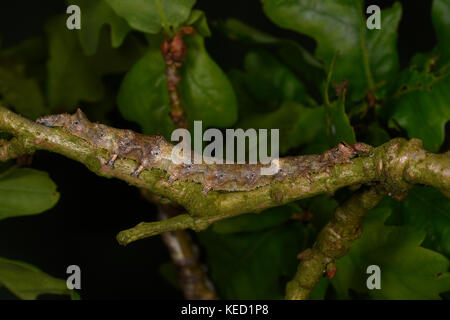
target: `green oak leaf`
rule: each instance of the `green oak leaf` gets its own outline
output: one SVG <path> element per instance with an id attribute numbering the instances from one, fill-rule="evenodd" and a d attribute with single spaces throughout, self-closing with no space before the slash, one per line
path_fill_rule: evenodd
<path id="1" fill-rule="evenodd" d="M 337 273 L 331 282 L 340 298 L 348 298 L 350 289 L 359 294 L 367 295 L 374 299 L 440 299 L 439 294 L 450 290 L 450 275 L 447 271 L 450 265 L 449 261 L 445 256 L 420 246 L 425 238 L 425 233 L 406 226 L 388 226 L 384 223 L 391 213 L 391 208 L 381 207 L 370 211 L 363 222 L 363 232 L 361 238 L 357 240 L 347 255 L 337 261 Z M 369 290 L 365 284 L 369 276 L 365 271 L 369 265 L 378 265 L 381 270 L 381 289 Z"/>
<path id="2" fill-rule="evenodd" d="M 237 104 L 233 89 L 227 77 L 219 67 L 210 57 L 206 51 L 203 38 L 198 35 L 184 37 L 189 51 L 180 71 L 181 81 L 179 85 L 179 89 L 182 105 L 187 115 L 191 129 L 195 120 L 203 120 L 203 128 L 210 127 L 229 127 L 235 123 L 237 116 Z M 122 114 L 127 119 L 139 123 L 144 133 L 153 134 L 158 133 L 170 138 L 174 126 L 170 117 L 170 104 L 165 73 L 166 66 L 159 48 L 162 40 L 159 36 L 149 36 L 150 46 L 146 55 L 134 65 L 124 78 L 119 92 L 117 101 Z"/>
<path id="3" fill-rule="evenodd" d="M 369 30 L 366 26 L 366 20 L 363 12 L 364 2 L 360 0 L 349 1 L 345 0 L 325 0 L 321 1 L 307 0 L 261 0 L 263 4 L 265 13 L 278 26 L 305 34 L 314 38 L 317 43 L 316 56 L 324 61 L 329 68 L 335 55 L 339 54 L 333 79 L 339 82 L 344 79 L 348 79 L 352 100 L 357 100 L 363 97 L 366 90 L 375 88 L 376 84 L 390 79 L 397 71 L 399 62 L 396 48 L 397 32 L 397 27 L 401 18 L 402 10 L 400 3 L 396 2 L 392 8 L 386 9 L 381 12 L 381 30 Z"/>
<path id="4" fill-rule="evenodd" d="M 246 117 L 239 121 L 238 126 L 244 128 L 253 128 L 257 129 L 268 128 L 275 128 L 279 129 L 280 139 L 280 151 L 282 154 L 292 149 L 307 144 L 309 147 L 306 153 L 320 153 L 332 146 L 336 146 L 339 142 L 344 141 L 352 144 L 356 141 L 353 129 L 350 124 L 343 105 L 344 101 L 342 99 L 335 102 L 327 108 L 323 106 L 313 107 L 306 107 L 300 104 L 292 102 L 285 102 L 276 110 L 272 112 L 260 113 L 253 113 L 251 117 Z"/>
<path id="5" fill-rule="evenodd" d="M 304 86 L 294 73 L 276 58 L 264 50 L 250 52 L 246 55 L 244 63 L 245 72 L 235 69 L 230 72 L 229 76 L 231 80 L 239 102 L 240 117 L 237 127 L 261 129 L 275 128 L 280 130 L 280 152 L 284 153 L 291 149 L 312 141 L 319 135 L 326 135 L 325 124 L 326 124 L 325 111 L 323 107 L 308 107 L 304 105 L 315 106 L 316 102 L 309 97 Z"/>
<path id="6" fill-rule="evenodd" d="M 29 118 L 34 119 L 45 114 L 49 111 L 45 104 L 42 92 L 36 79 L 29 77 L 23 72 L 22 68 L 16 68 L 9 64 L 2 65 L 0 57 L 0 96 L 6 105 L 12 106 L 19 113 Z"/>
<path id="7" fill-rule="evenodd" d="M 45 211 L 51 208 L 58 202 L 59 194 L 56 190 L 56 185 L 50 178 L 47 173 L 33 169 L 27 168 L 19 168 L 14 167 L 0 174 L 0 220 L 6 218 L 37 214 Z"/>
<path id="8" fill-rule="evenodd" d="M 300 105 L 315 105 L 314 101 L 309 97 L 304 86 L 292 72 L 282 63 L 266 51 L 250 52 L 246 55 L 244 65 L 246 73 L 236 70 L 229 73 L 239 101 L 241 117 L 239 123 L 239 127 L 248 128 L 280 128 L 280 151 L 284 153 L 290 149 L 311 142 L 316 138 L 323 140 L 319 135 L 325 136 L 328 134 L 329 138 L 328 145 L 333 146 L 337 145 L 340 141 L 355 142 L 355 135 L 345 111 L 345 95 L 343 94 L 327 108 L 321 107 L 307 108 Z M 326 131 L 324 124 L 328 124 Z"/>
<path id="9" fill-rule="evenodd" d="M 253 102 L 251 105 L 246 105 L 245 100 L 239 101 L 242 111 L 262 111 L 273 110 L 279 107 L 284 101 L 291 101 L 307 105 L 313 103 L 309 97 L 304 86 L 294 73 L 276 58 L 266 51 L 260 50 L 247 53 L 244 60 L 244 66 L 245 72 L 234 71 L 236 75 L 241 77 L 240 84 L 244 87 L 240 88 L 240 92 L 250 97 Z"/>
<path id="10" fill-rule="evenodd" d="M 163 28 L 166 33 L 171 33 L 172 29 L 176 29 L 184 24 L 188 20 L 192 8 L 196 1 L 196 0 L 117 0 L 105 0 L 114 10 L 118 15 L 124 18 L 133 29 L 144 32 L 154 34 L 158 34 Z"/>
<path id="11" fill-rule="evenodd" d="M 400 203 L 391 199 L 385 200 L 386 204 L 394 208 L 393 215 L 387 220 L 399 224 L 411 226 L 420 232 L 426 231 L 426 237 L 422 245 L 439 252 L 450 258 L 450 201 L 437 190 L 431 187 L 416 186 L 409 191 L 406 199 Z"/>
<path id="12" fill-rule="evenodd" d="M 235 40 L 239 40 L 245 42 L 249 42 L 253 44 L 277 44 L 282 40 L 276 37 L 269 34 L 263 32 L 239 20 L 233 18 L 229 18 L 219 25 L 222 32 L 231 39 Z"/>
<path id="13" fill-rule="evenodd" d="M 445 125 L 450 119 L 450 93 L 447 89 L 450 85 L 450 72 L 449 65 L 450 59 L 449 34 L 450 23 L 448 17 L 450 17 L 450 0 L 434 0 L 432 8 L 432 18 L 438 40 L 437 49 L 428 54 L 418 54 L 413 57 L 409 68 L 399 74 L 396 80 L 397 85 L 394 97 L 387 107 L 390 111 L 389 126 L 394 127 L 400 126 L 408 132 L 408 136 L 422 139 L 426 149 L 437 152 L 445 139 Z M 382 108 L 382 112 L 387 108 Z"/>
<path id="14" fill-rule="evenodd" d="M 172 132 L 175 128 L 169 114 L 170 112 L 169 97 L 167 87 L 167 80 L 165 74 L 165 63 L 161 54 L 158 46 L 150 46 L 147 52 L 129 71 L 123 79 L 117 98 L 117 102 L 120 111 L 123 117 L 128 120 L 137 122 L 141 127 L 143 132 L 147 134 L 160 134 L 169 139 Z"/>
<path id="15" fill-rule="evenodd" d="M 88 55 L 94 55 L 97 49 L 100 33 L 103 26 L 108 25 L 110 26 L 111 34 L 111 43 L 113 48 L 116 48 L 120 46 L 131 29 L 127 23 L 126 20 L 116 14 L 106 0 L 67 0 L 68 4 L 78 5 L 82 13 L 82 26 L 78 33 L 79 39 L 84 52 Z"/>
<path id="16" fill-rule="evenodd" d="M 100 35 L 99 45 L 96 54 L 92 56 L 86 56 L 81 49 L 76 32 L 66 29 L 64 16 L 58 16 L 48 21 L 46 28 L 49 40 L 49 59 L 47 63 L 47 96 L 49 107 L 70 111 L 75 109 L 80 101 L 91 102 L 98 102 L 103 98 L 105 89 L 102 80 L 102 75 L 121 73 L 129 69 L 142 52 L 142 48 L 135 38 L 130 37 L 119 49 L 112 49 L 106 29 Z"/>
<path id="17" fill-rule="evenodd" d="M 290 39 L 278 38 L 247 25 L 240 21 L 233 18 L 229 18 L 223 23 L 219 25 L 219 29 L 228 37 L 233 40 L 239 41 L 242 46 L 248 45 L 254 47 L 255 45 L 262 46 L 275 52 L 280 61 L 296 73 L 299 78 L 306 83 L 312 83 L 318 87 L 323 82 L 325 75 L 323 64 L 314 57 L 305 49 L 295 41 Z"/>
<path id="18" fill-rule="evenodd" d="M 296 42 L 290 39 L 279 38 L 261 31 L 238 20 L 233 18 L 229 18 L 223 23 L 219 25 L 220 30 L 231 39 L 240 41 L 244 44 L 256 45 L 265 45 L 272 48 L 274 46 L 279 48 L 278 54 L 283 58 L 283 51 L 293 51 L 295 56 L 295 64 L 292 58 L 293 65 L 305 72 L 310 76 L 314 76 L 309 71 L 314 69 L 317 72 L 323 71 L 323 64 L 315 58 L 305 49 Z M 285 63 L 291 59 L 286 59 Z M 309 66 L 310 70 L 306 70 Z"/>
<path id="19" fill-rule="evenodd" d="M 187 56 L 180 71 L 181 81 L 179 87 L 180 96 L 189 121 L 192 124 L 194 120 L 203 120 L 203 127 L 230 127 L 237 121 L 237 100 L 232 85 L 225 74 L 209 55 L 204 46 L 204 38 L 199 35 L 192 36 L 186 36 L 185 39 L 188 51 Z"/>
<path id="20" fill-rule="evenodd" d="M 342 140 L 350 144 L 354 144 L 356 140 L 355 134 L 345 110 L 345 90 L 341 95 L 338 100 L 336 100 L 329 105 L 325 107 L 325 109 L 327 116 L 327 131 L 329 142 L 330 147 L 338 145 Z"/>
<path id="21" fill-rule="evenodd" d="M 361 135 L 360 139 L 359 140 L 367 143 L 373 146 L 379 146 L 385 143 L 390 140 L 390 136 L 386 130 L 381 127 L 378 123 L 375 122 L 370 124 L 369 125 L 365 134 Z"/>
<path id="22" fill-rule="evenodd" d="M 47 65 L 48 74 L 47 85 L 48 105 L 53 108 L 58 107 L 65 109 L 70 109 L 75 107 L 80 100 L 91 102 L 99 101 L 103 95 L 104 88 L 100 78 L 91 72 L 91 66 L 88 60 L 81 51 L 76 34 L 65 27 L 65 17 L 61 16 L 50 20 L 46 25 L 46 29 L 49 39 L 49 59 Z"/>
<path id="23" fill-rule="evenodd" d="M 127 72 L 145 52 L 146 48 L 137 37 L 131 35 L 127 37 L 121 47 L 115 49 L 111 47 L 108 36 L 107 30 L 102 30 L 97 51 L 95 55 L 86 57 L 91 68 L 93 77 L 97 76 L 101 78 L 103 75 L 120 74 Z"/>
<path id="24" fill-rule="evenodd" d="M 312 108 L 305 107 L 300 104 L 292 102 L 285 102 L 275 112 L 252 114 L 252 117 L 242 119 L 238 124 L 238 126 L 245 129 L 249 128 L 260 129 L 274 128 L 279 129 L 280 141 L 279 149 L 282 154 L 292 149 L 302 145 L 311 143 L 318 138 L 326 138 L 326 120 L 324 106 Z"/>
<path id="25" fill-rule="evenodd" d="M 229 72 L 228 77 L 232 84 L 235 93 L 239 108 L 239 121 L 243 120 L 242 118 L 248 117 L 248 114 L 258 111 L 261 107 L 256 103 L 255 98 L 250 95 L 247 89 L 247 83 L 246 74 L 240 70 L 236 69 L 233 69 Z M 263 111 L 268 108 L 263 104 Z"/>
<path id="26" fill-rule="evenodd" d="M 20 42 L 16 45 L 11 47 L 2 48 L 0 52 L 0 59 L 4 59 L 18 63 L 22 63 L 27 66 L 31 64 L 39 63 L 46 58 L 47 52 L 45 37 L 41 36 L 31 37 Z"/>
<path id="27" fill-rule="evenodd" d="M 414 64 L 411 68 L 402 72 L 401 78 L 406 78 L 407 80 L 399 82 L 401 87 L 390 103 L 383 110 L 388 109 L 391 115 L 389 119 L 389 126 L 394 128 L 398 125 L 406 130 L 410 138 L 418 138 L 422 140 L 426 149 L 434 152 L 438 151 L 444 140 L 445 136 L 445 125 L 450 119 L 450 92 L 448 89 L 450 86 L 450 70 L 441 75 L 437 76 L 427 70 L 419 71 Z"/>
<path id="28" fill-rule="evenodd" d="M 205 248 L 211 278 L 217 289 L 219 296 L 225 299 L 283 299 L 286 282 L 294 275 L 298 262 L 296 255 L 306 247 L 309 234 L 307 229 L 300 223 L 288 223 L 257 232 L 247 232 L 227 234 L 218 234 L 210 229 L 198 234 L 200 242 Z"/>
<path id="29" fill-rule="evenodd" d="M 0 97 L 5 105 L 15 109 L 19 113 L 28 118 L 34 119 L 39 116 L 50 113 L 50 109 L 46 104 L 45 98 L 41 87 L 41 83 L 43 79 L 42 65 L 47 57 L 47 48 L 44 36 L 37 36 L 20 42 L 13 46 L 0 49 Z"/>
<path id="30" fill-rule="evenodd" d="M 211 36 L 211 32 L 207 22 L 206 16 L 204 12 L 200 10 L 192 10 L 190 15 L 188 19 L 185 23 L 187 25 L 192 25 L 197 33 L 204 37 L 207 37 Z"/>
<path id="31" fill-rule="evenodd" d="M 73 291 L 68 289 L 65 280 L 55 278 L 45 273 L 33 266 L 22 262 L 6 259 L 0 257 L 0 285 L 4 286 L 19 298 L 27 300 L 34 300 L 40 295 L 44 294 L 69 295 L 73 298 L 77 298 L 77 295 L 73 293 Z"/>
<path id="32" fill-rule="evenodd" d="M 440 59 L 446 64 L 450 59 L 450 2 L 449 0 L 434 0 L 432 7 L 432 20 L 436 33 L 438 45 L 438 50 L 440 54 Z"/>

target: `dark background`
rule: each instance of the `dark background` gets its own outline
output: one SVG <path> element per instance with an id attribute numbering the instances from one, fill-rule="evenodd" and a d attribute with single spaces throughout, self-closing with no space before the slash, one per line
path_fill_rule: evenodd
<path id="1" fill-rule="evenodd" d="M 102 178 L 93 174 L 82 165 L 58 155 L 40 151 L 35 154 L 32 167 L 41 170 L 47 171 L 55 182 L 61 195 L 59 202 L 53 209 L 39 215 L 0 221 L 0 256 L 29 263 L 56 277 L 66 278 L 66 267 L 72 264 L 80 265 L 82 273 L 82 289 L 80 293 L 82 299 L 106 299 L 149 298 L 153 299 L 182 298 L 181 293 L 167 282 L 159 273 L 159 266 L 170 260 L 167 251 L 159 236 L 139 241 L 124 248 L 117 244 L 115 237 L 119 231 L 133 226 L 142 221 L 155 220 L 155 207 L 140 197 L 138 190 L 119 180 Z M 31 36 L 44 34 L 43 24 L 49 16 L 65 13 L 66 7 L 64 1 L 2 0 L 0 4 L 0 34 L 2 47 L 13 45 Z M 431 1 L 402 1 L 403 15 L 399 29 L 399 48 L 401 64 L 404 68 L 415 53 L 429 51 L 435 46 L 435 39 L 431 18 Z M 198 0 L 196 7 L 205 11 L 210 24 L 232 16 L 257 28 L 275 35 L 296 39 L 308 49 L 314 51 L 314 41 L 308 38 L 289 31 L 279 29 L 266 18 L 258 0 Z M 233 67 L 241 67 L 243 57 L 246 50 L 239 44 L 226 39 L 212 27 L 213 37 L 206 40 L 207 49 L 217 63 L 226 71 Z M 116 112 L 109 115 L 113 124 L 120 126 L 125 125 Z M 392 5 L 394 1 L 367 1 L 367 5 L 377 4 L 383 7 Z M 0 288 L 0 298 L 15 298 L 9 292 Z"/>

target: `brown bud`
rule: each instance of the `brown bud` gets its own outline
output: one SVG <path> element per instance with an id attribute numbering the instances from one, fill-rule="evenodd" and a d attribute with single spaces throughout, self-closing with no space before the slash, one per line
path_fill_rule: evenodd
<path id="1" fill-rule="evenodd" d="M 328 278 L 331 279 L 336 275 L 337 269 L 336 264 L 332 263 L 331 263 L 327 265 L 326 269 L 326 273 Z"/>

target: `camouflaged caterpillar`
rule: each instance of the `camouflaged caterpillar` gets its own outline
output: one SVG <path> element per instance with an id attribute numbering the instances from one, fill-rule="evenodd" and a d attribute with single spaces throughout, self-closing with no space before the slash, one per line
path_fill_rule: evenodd
<path id="1" fill-rule="evenodd" d="M 137 178 L 143 170 L 157 169 L 166 171 L 169 175 L 168 184 L 177 181 L 192 181 L 203 185 L 203 194 L 211 190 L 232 192 L 237 191 L 250 191 L 268 184 L 302 176 L 312 182 L 311 173 L 327 172 L 331 176 L 330 168 L 337 164 L 348 163 L 356 156 L 366 154 L 370 152 L 371 147 L 362 143 L 357 143 L 353 147 L 344 142 L 320 155 L 308 155 L 280 158 L 278 172 L 272 175 L 261 175 L 262 164 L 174 164 L 171 159 L 173 146 L 164 137 L 157 135 L 144 135 L 130 130 L 113 128 L 102 124 L 90 122 L 83 112 L 79 109 L 73 115 L 67 114 L 52 115 L 39 118 L 35 122 L 51 127 L 62 127 L 70 133 L 87 141 L 95 147 L 108 150 L 111 156 L 106 165 L 113 167 L 116 160 L 123 158 L 131 159 L 137 161 L 137 168 L 130 174 Z"/>

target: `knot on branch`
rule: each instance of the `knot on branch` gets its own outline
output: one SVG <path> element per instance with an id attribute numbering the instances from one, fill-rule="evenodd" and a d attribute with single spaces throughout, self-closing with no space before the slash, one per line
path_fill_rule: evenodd
<path id="1" fill-rule="evenodd" d="M 8 140 L 0 139 L 0 161 L 6 161 L 12 159 L 16 159 L 26 155 L 31 154 L 35 151 L 32 144 L 29 139 L 25 138 L 20 139 L 16 137 L 11 138 L 13 139 Z"/>
<path id="2" fill-rule="evenodd" d="M 420 161 L 425 158 L 426 154 L 423 148 L 423 142 L 419 139 L 412 139 L 408 140 L 401 138 L 397 138 L 384 145 L 385 152 L 381 156 L 377 164 L 377 168 L 382 188 L 387 194 L 393 197 L 403 197 L 412 186 L 413 185 L 408 182 L 407 171 L 411 163 Z"/>

